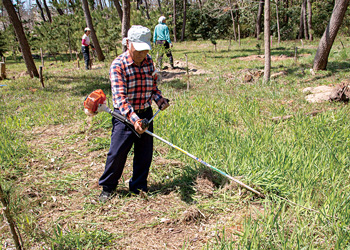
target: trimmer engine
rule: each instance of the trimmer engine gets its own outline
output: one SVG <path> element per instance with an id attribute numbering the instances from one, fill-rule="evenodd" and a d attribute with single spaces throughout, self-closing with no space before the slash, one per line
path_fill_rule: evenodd
<path id="1" fill-rule="evenodd" d="M 92 92 L 92 93 L 87 96 L 84 102 L 84 111 L 87 115 L 92 116 L 96 114 L 97 114 L 98 108 L 100 104 L 105 104 L 106 102 L 106 96 L 104 93 L 101 89 L 99 89 Z"/>

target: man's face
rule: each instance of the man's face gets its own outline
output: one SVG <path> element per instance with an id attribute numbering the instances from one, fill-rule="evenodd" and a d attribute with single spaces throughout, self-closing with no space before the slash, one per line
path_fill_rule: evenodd
<path id="1" fill-rule="evenodd" d="M 86 31 L 86 35 L 89 36 L 91 32 L 92 31 Z"/>
<path id="2" fill-rule="evenodd" d="M 129 52 L 131 56 L 135 63 L 139 65 L 146 57 L 149 51 L 150 50 L 138 51 L 136 50 L 131 42 L 128 41 L 128 46 Z"/>

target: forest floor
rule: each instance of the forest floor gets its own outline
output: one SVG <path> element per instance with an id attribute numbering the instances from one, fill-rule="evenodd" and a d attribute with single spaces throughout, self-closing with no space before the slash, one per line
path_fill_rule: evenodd
<path id="1" fill-rule="evenodd" d="M 125 181 L 119 185 L 116 197 L 104 204 L 99 204 L 98 197 L 101 190 L 98 184 L 98 180 L 103 171 L 107 150 L 89 150 L 89 146 L 95 137 L 109 137 L 109 132 L 101 130 L 90 131 L 90 127 L 82 121 L 72 125 L 51 125 L 44 127 L 38 127 L 27 133 L 29 146 L 33 151 L 34 155 L 47 155 L 49 161 L 33 157 L 29 162 L 30 173 L 19 180 L 26 188 L 21 195 L 30 200 L 31 204 L 41 207 L 36 211 L 40 230 L 48 234 L 53 227 L 52 223 L 58 223 L 64 233 L 68 233 L 71 229 L 82 225 L 114 234 L 120 237 L 115 249 L 180 249 L 185 246 L 189 249 L 199 249 L 210 240 L 220 240 L 224 236 L 221 229 L 225 227 L 225 234 L 230 235 L 230 240 L 236 241 L 240 233 L 243 221 L 249 217 L 254 218 L 264 213 L 264 205 L 260 202 L 247 202 L 246 192 L 232 183 L 225 182 L 220 185 L 214 179 L 216 175 L 207 170 L 194 177 L 191 198 L 181 190 L 181 185 L 192 185 L 191 183 L 184 183 L 179 186 L 175 185 L 176 180 L 167 177 L 163 184 L 155 180 L 155 172 L 180 170 L 186 165 L 180 161 L 163 158 L 169 149 L 162 146 L 155 148 L 155 154 L 149 179 L 150 194 L 129 195 L 126 181 L 132 176 L 132 157 L 128 158 L 122 179 Z M 220 213 L 214 210 L 220 203 Z M 37 249 L 41 249 L 42 243 L 37 242 Z M 208 207 L 202 212 L 198 206 Z M 222 200 L 225 196 L 230 197 L 227 201 Z"/>
<path id="2" fill-rule="evenodd" d="M 41 88 L 40 81 L 26 76 L 24 63 L 8 62 L 8 77 L 1 88 L 0 108 L 2 112 L 0 131 L 2 142 L 0 146 L 1 180 L 26 249 L 232 249 L 243 248 L 257 249 L 334 248 L 345 245 L 349 240 L 348 227 L 338 226 L 329 215 L 335 215 L 342 221 L 349 222 L 347 191 L 348 187 L 349 139 L 348 104 L 327 102 L 315 103 L 305 100 L 308 93 L 302 90 L 321 86 L 332 87 L 348 78 L 349 61 L 342 50 L 332 54 L 328 71 L 312 73 L 311 53 L 316 49 L 307 43 L 296 61 L 293 56 L 295 42 L 273 50 L 271 80 L 268 84 L 262 82 L 264 58 L 254 48 L 257 40 L 252 40 L 246 47 L 227 50 L 228 41 L 215 53 L 209 41 L 202 41 L 178 44 L 174 52 L 175 68 L 171 69 L 165 56 L 159 88 L 172 103 L 166 112 L 162 112 L 155 118 L 155 134 L 160 136 L 265 194 L 268 199 L 262 199 L 168 146 L 155 139 L 153 159 L 148 180 L 149 192 L 136 195 L 128 193 L 128 181 L 132 175 L 133 152 L 129 154 L 115 197 L 103 205 L 97 200 L 101 190 L 98 181 L 103 172 L 110 142 L 111 118 L 106 112 L 92 117 L 85 117 L 82 104 L 86 95 L 99 88 L 106 93 L 111 108 L 110 82 L 108 75 L 111 59 L 93 65 L 92 70 L 78 69 L 75 62 L 62 61 L 45 63 L 44 72 L 45 88 Z M 15 249 L 7 223 L 0 223 L 0 249 Z M 300 206 L 273 198 L 275 194 L 286 198 Z"/>

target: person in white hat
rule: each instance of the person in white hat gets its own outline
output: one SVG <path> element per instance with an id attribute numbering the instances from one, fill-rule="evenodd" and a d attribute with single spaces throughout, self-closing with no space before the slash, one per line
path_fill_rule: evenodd
<path id="1" fill-rule="evenodd" d="M 133 25 L 128 32 L 128 37 L 124 40 L 127 47 L 127 51 L 117 57 L 112 63 L 110 69 L 110 75 L 112 95 L 114 111 L 126 117 L 134 125 L 134 129 L 142 136 L 139 138 L 123 123 L 114 118 L 112 120 L 113 125 L 110 148 L 108 153 L 104 172 L 99 180 L 99 184 L 103 189 L 99 198 L 100 202 L 105 202 L 114 195 L 118 182 L 121 177 L 128 153 L 134 145 L 133 175 L 129 182 L 129 188 L 132 193 L 147 192 L 147 179 L 152 159 L 153 149 L 153 138 L 147 134 L 143 134 L 147 128 L 142 128 L 142 120 L 146 118 L 151 119 L 153 115 L 151 105 L 153 100 L 162 111 L 170 105 L 164 97 L 158 88 L 156 79 L 154 76 L 155 69 L 152 58 L 147 54 L 151 48 L 151 32 L 148 28 L 138 25 Z M 153 122 L 148 127 L 148 131 L 153 131 Z"/>
<path id="2" fill-rule="evenodd" d="M 164 46 L 165 50 L 166 50 L 166 54 L 169 59 L 170 63 L 172 69 L 174 69 L 173 57 L 171 52 L 170 47 L 174 47 L 173 46 L 170 39 L 169 30 L 166 24 L 166 18 L 162 15 L 158 20 L 158 24 L 155 26 L 153 38 L 153 42 L 156 44 Z M 158 67 L 160 67 L 162 62 L 163 54 L 161 54 L 158 59 Z"/>
<path id="3" fill-rule="evenodd" d="M 90 57 L 89 50 L 89 46 L 91 46 L 93 50 L 94 48 L 95 47 L 91 44 L 89 36 L 91 32 L 91 29 L 87 27 L 84 30 L 84 35 L 82 37 L 82 51 L 84 58 L 85 63 L 85 67 L 88 71 L 89 67 Z"/>

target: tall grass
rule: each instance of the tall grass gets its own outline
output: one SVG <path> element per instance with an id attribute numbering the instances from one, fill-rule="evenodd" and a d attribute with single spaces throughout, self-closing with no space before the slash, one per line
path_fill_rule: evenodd
<path id="1" fill-rule="evenodd" d="M 299 50 L 300 54 L 310 53 L 311 56 L 300 57 L 296 64 L 293 58 L 272 63 L 272 71 L 288 70 L 288 75 L 264 84 L 258 79 L 250 83 L 242 83 L 242 74 L 229 79 L 225 73 L 236 73 L 243 69 L 263 69 L 263 63 L 258 61 L 242 61 L 234 58 L 256 54 L 255 41 L 247 39 L 241 46 L 234 45 L 229 52 L 227 41 L 218 41 L 218 52 L 214 53 L 210 44 L 202 41 L 175 45 L 174 59 L 184 58 L 184 53 L 189 54 L 189 61 L 211 71 L 208 75 L 190 77 L 190 91 L 186 91 L 186 78 L 161 83 L 160 88 L 166 97 L 171 99 L 171 107 L 158 115 L 155 121 L 155 133 L 233 176 L 243 176 L 245 181 L 271 198 L 261 202 L 265 205 L 264 213 L 256 218 L 246 218 L 238 241 L 231 240 L 230 235 L 209 243 L 206 249 L 332 249 L 345 249 L 350 244 L 350 181 L 349 177 L 350 155 L 350 135 L 349 106 L 335 103 L 311 104 L 306 102 L 301 89 L 308 86 L 333 84 L 349 77 L 347 68 L 336 64 L 350 66 L 346 58 L 349 49 L 341 49 L 331 54 L 328 71 L 312 76 L 309 72 L 317 43 L 305 43 L 305 47 Z M 27 77 L 4 81 L 8 86 L 1 88 L 0 150 L 1 180 L 11 196 L 19 222 L 24 227 L 35 229 L 35 218 L 26 207 L 26 201 L 17 198 L 22 184 L 18 183 L 19 174 L 29 172 L 26 161 L 31 157 L 31 151 L 28 147 L 26 131 L 51 124 L 72 124 L 85 117 L 82 111 L 82 103 L 86 95 L 96 88 L 102 88 L 110 98 L 108 75 L 108 63 L 95 72 L 77 71 L 64 72 L 64 68 L 73 67 L 68 62 L 46 69 L 46 88 L 42 90 L 38 81 Z M 89 230 L 83 227 L 73 228 L 63 233 L 59 226 L 52 229 L 53 234 L 49 240 L 54 249 L 87 249 L 96 242 L 102 247 L 110 241 L 112 236 L 105 232 Z M 110 131 L 110 118 L 106 113 L 92 119 L 94 129 Z M 292 55 L 297 42 L 285 42 L 278 48 L 273 48 L 273 55 Z M 92 151 L 109 148 L 109 138 L 99 137 L 90 141 L 89 149 Z M 180 159 L 190 167 L 195 165 L 192 160 L 171 148 L 166 157 L 170 159 Z M 66 192 L 60 187 L 78 179 L 80 175 L 72 175 L 54 183 L 57 192 Z M 284 197 L 302 206 L 317 209 L 319 213 L 289 204 L 279 199 L 276 195 Z M 294 118 L 276 123 L 270 118 L 292 114 Z M 316 116 L 304 115 L 312 110 L 324 110 Z M 38 233 L 32 237 L 47 237 Z M 15 63 L 13 69 L 20 70 Z M 156 148 L 162 142 L 156 141 Z M 167 175 L 159 171 L 159 176 Z M 9 188 L 14 183 L 19 185 Z"/>

